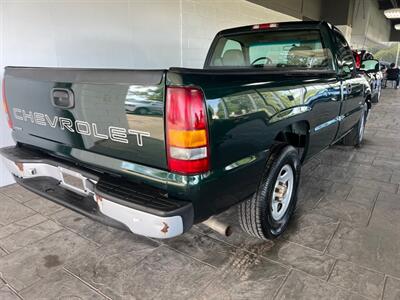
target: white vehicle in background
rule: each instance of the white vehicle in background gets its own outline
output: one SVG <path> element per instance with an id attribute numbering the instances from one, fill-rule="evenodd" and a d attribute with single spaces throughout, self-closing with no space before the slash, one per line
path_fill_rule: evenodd
<path id="1" fill-rule="evenodd" d="M 159 101 L 145 100 L 128 100 L 125 102 L 125 106 L 126 112 L 141 115 L 161 115 L 163 111 L 163 103 Z"/>

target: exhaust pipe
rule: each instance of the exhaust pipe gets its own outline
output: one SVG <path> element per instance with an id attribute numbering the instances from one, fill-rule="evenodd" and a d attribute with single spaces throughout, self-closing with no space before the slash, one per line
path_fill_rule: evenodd
<path id="1" fill-rule="evenodd" d="M 202 223 L 218 233 L 222 235 L 227 237 L 231 235 L 233 232 L 232 227 L 228 224 L 218 221 L 216 217 L 213 216 L 208 219 L 202 222 Z"/>

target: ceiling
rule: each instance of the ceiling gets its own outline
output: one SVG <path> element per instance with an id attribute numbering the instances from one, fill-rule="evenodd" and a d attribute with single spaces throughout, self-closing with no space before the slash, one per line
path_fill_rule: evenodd
<path id="1" fill-rule="evenodd" d="M 400 8 L 400 0 L 378 0 L 379 8 L 381 11 L 394 8 Z M 395 41 L 399 42 L 400 40 L 400 31 L 394 29 L 394 25 L 396 24 L 400 24 L 400 19 L 392 19 L 390 20 L 391 24 L 391 30 L 390 41 Z"/>
<path id="2" fill-rule="evenodd" d="M 379 9 L 384 10 L 394 8 L 400 7 L 400 0 L 378 0 L 379 5 Z"/>
<path id="3" fill-rule="evenodd" d="M 385 10 L 395 8 L 400 8 L 400 0 L 378 0 L 379 8 L 381 10 Z M 393 19 L 395 20 L 391 20 L 392 25 L 400 23 L 400 19 Z"/>

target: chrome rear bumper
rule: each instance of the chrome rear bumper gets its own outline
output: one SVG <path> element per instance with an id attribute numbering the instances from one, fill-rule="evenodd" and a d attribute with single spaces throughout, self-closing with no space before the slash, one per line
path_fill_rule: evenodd
<path id="1" fill-rule="evenodd" d="M 0 153 L 9 171 L 15 176 L 18 183 L 30 190 L 46 198 L 106 224 L 118 227 L 125 227 L 134 233 L 144 236 L 163 239 L 178 236 L 191 227 L 193 223 L 193 208 L 191 203 L 163 197 L 158 194 L 149 194 L 148 198 L 144 197 L 145 193 L 141 190 L 138 194 L 141 198 L 135 198 L 135 189 L 141 187 L 132 183 L 126 185 L 121 181 L 121 189 L 132 192 L 132 196 L 119 196 L 118 192 L 119 186 L 114 184 L 117 188 L 108 193 L 110 183 L 96 174 L 75 167 L 48 156 L 39 154 L 35 151 L 24 149 L 20 147 L 10 147 L 0 149 Z M 75 188 L 65 182 L 63 177 L 66 172 L 71 176 L 82 181 L 82 188 Z M 124 226 L 116 226 L 117 223 Z"/>

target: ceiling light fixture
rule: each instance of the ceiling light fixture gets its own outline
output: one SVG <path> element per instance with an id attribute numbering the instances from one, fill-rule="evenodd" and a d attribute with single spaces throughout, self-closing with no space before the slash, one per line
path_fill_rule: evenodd
<path id="1" fill-rule="evenodd" d="M 384 11 L 384 15 L 389 19 L 396 19 L 400 18 L 400 8 L 392 8 L 394 9 L 389 9 Z"/>
<path id="2" fill-rule="evenodd" d="M 395 30 L 400 30 L 400 24 L 395 24 L 394 26 Z"/>

